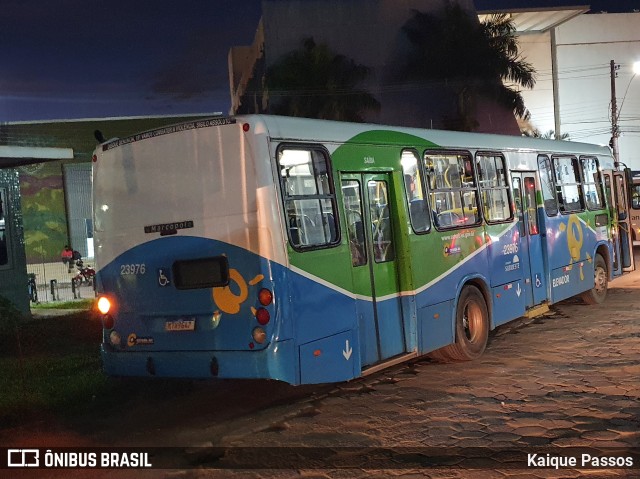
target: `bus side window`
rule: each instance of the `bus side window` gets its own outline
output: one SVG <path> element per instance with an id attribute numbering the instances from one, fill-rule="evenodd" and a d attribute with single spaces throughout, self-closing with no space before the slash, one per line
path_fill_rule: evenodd
<path id="1" fill-rule="evenodd" d="M 559 208 L 562 213 L 570 213 L 585 210 L 584 203 L 583 186 L 581 182 L 577 159 L 575 156 L 552 156 L 554 174 L 556 183 L 556 192 L 558 200 Z"/>
<path id="2" fill-rule="evenodd" d="M 545 155 L 538 155 L 538 162 L 541 187 L 545 211 L 548 216 L 555 216 L 559 212 L 557 200 L 555 193 L 555 185 L 551 169 L 551 163 L 549 157 Z"/>
<path id="3" fill-rule="evenodd" d="M 325 151 L 319 148 L 296 146 L 285 146 L 279 148 L 277 156 L 281 182 L 281 187 L 290 245 L 295 248 L 306 249 L 339 244 L 338 231 L 335 218 L 336 205 L 330 173 L 328 156 Z"/>
<path id="4" fill-rule="evenodd" d="M 591 210 L 599 210 L 604 208 L 602 189 L 602 183 L 599 171 L 599 163 L 597 158 L 591 157 L 581 157 L 580 161 L 583 180 L 583 185 L 587 208 Z"/>
<path id="5" fill-rule="evenodd" d="M 424 184 L 418 163 L 419 159 L 417 152 L 410 150 L 403 150 L 401 160 L 403 171 L 406 197 L 409 208 L 409 216 L 412 228 L 417 233 L 422 233 L 427 232 L 430 228 L 430 218 L 428 205 L 426 197 Z"/>
<path id="6" fill-rule="evenodd" d="M 624 180 L 621 176 L 616 176 L 614 182 L 615 180 L 616 192 L 616 196 L 618 200 L 618 220 L 627 220 L 627 205 L 628 203 L 626 195 L 626 191 L 624 185 Z"/>
<path id="7" fill-rule="evenodd" d="M 356 180 L 342 180 L 342 190 L 345 209 L 345 214 L 347 225 L 347 234 L 352 260 L 352 266 L 361 266 L 367 264 L 367 259 L 364 224 L 362 214 L 362 196 L 360 187 L 360 183 Z"/>
<path id="8" fill-rule="evenodd" d="M 434 224 L 440 229 L 453 228 L 480 224 L 481 218 L 478 208 L 478 191 L 475 181 L 473 170 L 473 161 L 468 152 L 455 152 L 426 151 L 423 158 L 424 166 L 432 188 L 429 192 L 434 216 Z"/>
<path id="9" fill-rule="evenodd" d="M 388 204 L 389 199 L 387 182 L 379 180 L 369 180 L 367 185 L 369 200 L 369 213 L 372 232 L 372 237 L 375 263 L 379 263 L 393 261 L 395 257 L 395 250 Z"/>
<path id="10" fill-rule="evenodd" d="M 631 188 L 632 197 L 631 200 L 631 205 L 633 209 L 640 209 L 640 183 L 635 183 L 636 179 L 635 181 L 634 179 L 634 183 Z"/>
<path id="11" fill-rule="evenodd" d="M 513 216 L 509 194 L 506 171 L 505 160 L 501 155 L 492 153 L 478 153 L 476 157 L 478 177 L 480 187 L 483 210 L 487 222 L 496 222 L 511 221 Z"/>

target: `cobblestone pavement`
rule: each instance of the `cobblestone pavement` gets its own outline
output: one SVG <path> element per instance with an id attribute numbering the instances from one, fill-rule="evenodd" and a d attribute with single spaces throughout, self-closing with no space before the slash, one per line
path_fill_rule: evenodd
<path id="1" fill-rule="evenodd" d="M 424 359 L 401 365 L 361 379 L 332 386 L 287 387 L 275 382 L 228 383 L 232 386 L 212 397 L 204 394 L 181 398 L 175 409 L 189 408 L 191 421 L 173 419 L 169 411 L 139 411 L 112 421 L 115 434 L 92 439 L 76 434 L 57 444 L 109 447 L 170 445 L 173 458 L 166 463 L 173 469 L 129 470 L 63 471 L 40 471 L 43 478 L 75 477 L 181 479 L 238 478 L 428 478 L 640 478 L 640 270 L 614 281 L 605 304 L 590 307 L 571 300 L 555 306 L 549 314 L 530 320 L 519 319 L 496 330 L 483 357 L 474 362 L 439 364 Z M 582 455 L 600 452 L 613 457 L 625 457 L 631 448 L 635 468 L 582 468 Z M 578 465 L 556 468 L 529 467 L 526 453 L 537 453 L 540 459 L 576 458 Z M 245 408 L 248 401 L 260 404 L 269 390 L 291 397 L 263 408 Z M 220 417 L 200 414 L 208 410 L 231 411 L 235 406 L 243 411 Z M 28 471 L 11 477 L 37 477 Z M 50 431 L 52 439 L 61 433 Z"/>
<path id="2" fill-rule="evenodd" d="M 224 451 L 197 449 L 194 462 L 217 469 L 187 470 L 166 476 L 180 478 L 239 477 L 390 477 L 509 478 L 640 477 L 639 459 L 640 435 L 640 274 L 635 273 L 612 283 L 608 298 L 602 306 L 586 306 L 576 301 L 561 303 L 545 316 L 517 321 L 496 331 L 484 356 L 478 361 L 440 365 L 423 359 L 350 383 L 341 384 L 324 396 L 301 402 L 275 419 L 218 438 L 212 436 L 210 445 L 235 446 Z M 581 468 L 581 454 L 593 452 L 591 447 L 615 457 L 635 447 L 635 468 Z M 520 454 L 514 466 L 508 462 L 514 458 L 513 449 L 532 453 L 577 456 L 577 467 L 549 468 L 529 467 Z M 252 448 L 256 448 L 255 463 L 277 463 L 280 457 L 283 470 L 236 470 L 223 468 L 247 466 Z M 464 469 L 423 467 L 427 456 L 439 455 Z M 285 469 L 293 457 L 300 458 L 294 470 Z"/>

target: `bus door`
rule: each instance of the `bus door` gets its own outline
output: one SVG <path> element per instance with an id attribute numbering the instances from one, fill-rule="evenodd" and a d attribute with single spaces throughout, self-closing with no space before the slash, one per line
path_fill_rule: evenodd
<path id="1" fill-rule="evenodd" d="M 612 219 L 612 238 L 614 250 L 613 272 L 613 276 L 618 276 L 625 272 L 629 272 L 635 269 L 633 254 L 631 229 L 629 209 L 628 188 L 627 179 L 624 171 L 605 170 L 603 173 L 604 177 L 607 199 Z"/>
<path id="2" fill-rule="evenodd" d="M 547 297 L 543 255 L 539 221 L 537 213 L 535 172 L 512 173 L 512 182 L 520 239 L 520 259 L 525 286 L 524 286 L 526 305 L 527 309 L 543 302 Z"/>
<path id="3" fill-rule="evenodd" d="M 347 237 L 351 252 L 353 282 L 357 300 L 357 306 L 361 363 L 364 368 L 405 352 L 406 348 L 398 275 L 398 261 L 390 214 L 394 214 L 390 201 L 391 176 L 387 174 L 350 174 L 342 173 L 341 183 L 345 214 Z"/>

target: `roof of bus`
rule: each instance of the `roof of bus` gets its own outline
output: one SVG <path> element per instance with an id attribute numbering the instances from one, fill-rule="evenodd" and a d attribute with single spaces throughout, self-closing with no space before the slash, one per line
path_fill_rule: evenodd
<path id="1" fill-rule="evenodd" d="M 115 138 L 102 144 L 97 148 L 105 150 L 155 135 L 144 134 L 151 132 L 160 132 L 164 134 L 183 130 L 178 125 L 191 124 L 190 128 L 199 128 L 196 123 L 208 126 L 231 124 L 237 121 L 249 124 L 255 133 L 265 133 L 272 139 L 280 140 L 334 143 L 355 142 L 357 135 L 379 131 L 401 133 L 395 139 L 389 135 L 380 135 L 379 143 L 374 135 L 366 135 L 366 144 L 394 144 L 409 147 L 418 145 L 407 144 L 405 135 L 413 136 L 427 143 L 434 144 L 442 148 L 461 149 L 481 149 L 507 151 L 533 151 L 563 154 L 578 154 L 612 156 L 611 149 L 607 146 L 569 141 L 549 140 L 519 136 L 436 130 L 365 123 L 355 123 L 270 115 L 240 115 L 235 117 L 214 117 L 196 122 L 184 122 L 135 135 L 123 139 Z"/>
<path id="2" fill-rule="evenodd" d="M 569 141 L 550 140 L 520 136 L 503 135 L 436 130 L 362 123 L 348 123 L 335 121 L 264 115 L 242 115 L 235 118 L 240 121 L 253 122 L 262 122 L 267 130 L 270 137 L 274 139 L 308 141 L 343 142 L 352 140 L 356 135 L 366 132 L 375 131 L 393 131 L 415 136 L 444 148 L 465 148 L 480 149 L 533 151 L 611 156 L 611 149 L 607 146 Z M 369 135 L 366 142 L 375 143 Z M 384 137 L 384 143 L 388 143 L 388 137 Z"/>

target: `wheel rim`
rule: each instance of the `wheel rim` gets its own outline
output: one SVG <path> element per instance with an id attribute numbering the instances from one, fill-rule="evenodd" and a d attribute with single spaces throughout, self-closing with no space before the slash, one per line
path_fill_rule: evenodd
<path id="1" fill-rule="evenodd" d="M 477 342 L 483 328 L 483 324 L 484 320 L 481 308 L 477 303 L 471 303 L 467 305 L 463 318 L 463 327 L 465 336 L 468 342 L 473 343 Z"/>
<path id="2" fill-rule="evenodd" d="M 606 285 L 607 279 L 606 274 L 606 270 L 600 266 L 596 266 L 594 273 L 594 282 L 595 280 L 594 288 L 597 294 L 603 294 L 606 290 Z"/>

